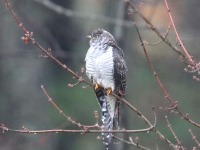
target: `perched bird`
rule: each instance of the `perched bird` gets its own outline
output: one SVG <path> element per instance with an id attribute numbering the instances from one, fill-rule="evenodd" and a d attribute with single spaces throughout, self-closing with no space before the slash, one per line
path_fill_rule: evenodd
<path id="1" fill-rule="evenodd" d="M 94 90 L 100 106 L 102 115 L 101 119 L 102 121 L 102 130 L 105 131 L 113 130 L 113 127 L 118 128 L 119 114 L 119 106 L 120 102 L 110 93 L 116 94 L 121 97 L 124 97 L 125 93 L 126 83 L 126 75 L 127 69 L 125 61 L 123 52 L 118 46 L 113 36 L 108 32 L 102 29 L 97 29 L 92 32 L 91 36 L 87 36 L 90 38 L 90 47 L 87 52 L 85 60 L 86 62 L 86 73 L 88 77 L 92 82 L 95 86 L 94 85 Z M 104 132 L 106 133 L 102 133 L 102 138 L 105 145 L 108 150 L 110 142 L 111 144 L 112 134 L 108 133 Z"/>

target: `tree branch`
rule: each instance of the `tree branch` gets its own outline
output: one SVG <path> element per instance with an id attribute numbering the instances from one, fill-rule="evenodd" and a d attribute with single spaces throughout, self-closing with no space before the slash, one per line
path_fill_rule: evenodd
<path id="1" fill-rule="evenodd" d="M 174 137 L 174 138 L 177 142 L 177 146 L 179 150 L 180 149 L 184 150 L 186 148 L 183 147 L 181 142 L 178 138 L 178 137 L 174 131 L 169 121 L 167 116 L 165 116 L 166 121 L 169 129 Z"/>
<path id="2" fill-rule="evenodd" d="M 156 122 L 156 116 L 155 119 L 155 123 L 153 124 L 138 110 L 131 104 L 126 100 L 112 93 L 112 95 L 119 99 L 120 100 L 124 103 L 133 111 L 137 113 L 137 115 L 141 117 L 149 127 L 147 129 L 133 130 L 113 130 L 111 131 L 93 130 L 84 129 L 80 130 L 64 130 L 60 129 L 52 130 L 35 130 L 37 131 L 31 130 L 18 130 L 10 129 L 1 124 L 0 128 L 4 131 L 7 131 L 25 133 L 34 133 L 32 134 L 39 133 L 57 132 L 61 132 L 86 133 L 100 133 L 104 132 L 121 133 L 137 133 L 142 132 L 153 131 L 170 146 L 171 146 L 175 149 L 177 149 L 177 147 L 160 132 L 155 128 Z M 59 66 L 68 72 L 79 81 L 85 83 L 89 85 L 92 85 L 92 83 L 88 81 L 87 81 L 77 74 L 71 69 L 56 58 L 47 50 L 40 45 L 33 37 L 33 33 L 26 30 L 12 9 L 8 1 L 9 0 L 5 0 L 7 6 L 15 20 L 24 33 L 24 37 L 22 37 L 22 40 L 27 44 L 31 42 L 34 45 L 44 53 Z M 174 104 L 172 100 L 166 91 L 157 75 L 149 58 L 145 47 L 138 29 L 136 25 L 134 24 L 143 48 L 148 61 L 150 67 L 153 73 L 156 80 L 169 101 L 170 101 L 170 103 Z M 44 94 L 49 98 L 47 99 L 52 100 L 48 94 Z M 63 112 L 59 108 L 55 108 L 60 112 Z M 187 117 L 186 121 L 190 122 L 191 120 Z M 53 100 L 51 103 L 56 107 L 58 105 L 54 105 Z M 178 106 L 174 108 L 178 111 Z M 75 124 L 79 126 L 79 123 L 73 123 Z M 176 51 L 181 54 L 183 54 L 179 51 Z M 68 118 L 68 116 L 65 117 Z"/>
<path id="3" fill-rule="evenodd" d="M 165 4 L 167 9 L 170 20 L 171 23 L 177 38 L 177 39 L 179 42 L 182 49 L 185 54 L 185 55 L 188 59 L 190 62 L 191 65 L 192 63 L 194 67 L 195 66 L 194 61 L 189 53 L 185 47 L 178 33 L 173 19 L 168 5 L 168 1 L 166 0 L 165 0 Z"/>
<path id="4" fill-rule="evenodd" d="M 41 88 L 44 93 L 48 99 L 48 100 L 59 112 L 61 114 L 69 121 L 73 124 L 77 125 L 78 127 L 82 129 L 81 132 L 82 130 L 93 131 L 88 129 L 95 128 L 101 129 L 101 128 L 98 124 L 92 125 L 82 125 L 82 124 L 77 122 L 73 119 L 64 113 L 59 107 L 59 106 L 56 105 L 52 98 L 51 98 L 46 90 L 42 84 Z M 127 129 L 119 130 L 114 130 L 114 134 L 115 132 L 120 133 L 134 133 L 147 132 L 153 130 L 156 124 L 156 115 L 154 109 L 152 109 L 153 111 L 154 116 L 155 120 L 154 125 L 151 125 L 151 124 L 145 117 L 142 119 L 146 119 L 149 124 L 147 125 L 151 126 L 149 128 L 134 130 L 125 130 Z M 139 112 L 136 114 L 140 113 L 141 116 L 144 116 Z M 99 131 L 102 132 L 106 132 L 104 131 Z M 131 107 L 133 107 L 132 104 Z M 126 99 L 125 101 L 127 102 Z"/>
<path id="5" fill-rule="evenodd" d="M 166 44 L 173 50 L 178 54 L 182 56 L 184 59 L 185 57 L 185 56 L 178 48 L 174 47 L 172 43 L 166 38 L 165 39 L 165 35 L 164 37 L 159 30 L 146 18 L 143 14 L 138 11 L 137 10 L 132 3 L 128 0 L 124 0 L 133 10 L 135 14 L 142 18 L 152 31 L 156 33 L 158 37 L 160 37 L 162 39 L 165 44 Z"/>
<path id="6" fill-rule="evenodd" d="M 127 144 L 138 148 L 138 149 L 147 150 L 152 150 L 148 148 L 133 142 L 132 140 L 130 141 L 125 140 L 116 136 L 113 136 L 113 138 L 118 140 Z"/>
<path id="7" fill-rule="evenodd" d="M 133 15 L 132 13 L 128 14 L 130 15 L 134 26 L 138 35 L 142 47 L 146 58 L 150 69 L 158 85 L 162 91 L 165 97 L 169 102 L 171 105 L 170 109 L 172 109 L 176 110 L 176 111 L 179 115 L 182 118 L 191 124 L 199 128 L 200 128 L 200 124 L 197 123 L 189 118 L 189 115 L 184 115 L 179 109 L 178 105 L 178 101 L 174 101 L 165 88 L 160 79 L 150 59 L 144 44 L 140 33 L 138 28 L 134 20 Z"/>
<path id="8" fill-rule="evenodd" d="M 191 135 L 193 140 L 193 141 L 198 145 L 196 146 L 200 148 L 200 143 L 196 136 L 195 135 L 190 128 L 189 130 L 188 130 Z"/>
<path id="9" fill-rule="evenodd" d="M 146 129 L 132 130 L 125 130 L 127 129 L 119 130 L 107 130 L 109 131 L 103 130 L 91 130 L 87 128 L 80 130 L 71 130 L 59 129 L 43 130 L 32 130 L 24 129 L 18 130 L 9 128 L 2 124 L 0 125 L 0 129 L 2 129 L 3 133 L 7 132 L 5 131 L 10 132 L 27 133 L 33 134 L 42 133 L 53 133 L 51 132 L 60 133 L 58 132 L 67 133 L 135 133 L 148 132 L 149 130 L 150 129 Z"/>

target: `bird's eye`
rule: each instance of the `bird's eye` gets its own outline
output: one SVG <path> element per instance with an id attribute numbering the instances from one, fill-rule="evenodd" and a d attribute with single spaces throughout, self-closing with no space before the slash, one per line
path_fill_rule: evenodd
<path id="1" fill-rule="evenodd" d="M 99 37 L 99 33 L 98 35 L 97 33 L 93 35 L 93 38 L 98 38 Z"/>
<path id="2" fill-rule="evenodd" d="M 92 34 L 92 37 L 95 39 L 99 37 L 103 32 L 101 29 L 97 29 L 99 30 L 94 30 Z"/>

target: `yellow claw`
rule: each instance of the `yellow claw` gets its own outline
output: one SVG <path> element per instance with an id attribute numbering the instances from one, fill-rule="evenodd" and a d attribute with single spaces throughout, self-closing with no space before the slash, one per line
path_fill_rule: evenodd
<path id="1" fill-rule="evenodd" d="M 96 83 L 94 88 L 96 91 L 99 87 L 98 83 L 97 85 Z"/>
<path id="2" fill-rule="evenodd" d="M 106 92 L 107 95 L 110 95 L 112 93 L 112 89 L 110 87 Z"/>

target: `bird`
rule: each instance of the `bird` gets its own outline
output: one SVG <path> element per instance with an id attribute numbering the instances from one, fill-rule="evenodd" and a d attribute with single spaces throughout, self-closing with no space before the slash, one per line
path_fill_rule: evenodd
<path id="1" fill-rule="evenodd" d="M 126 78 L 127 68 L 126 63 L 124 57 L 124 53 L 120 47 L 117 44 L 113 36 L 107 31 L 103 29 L 96 29 L 92 31 L 91 35 L 86 37 L 90 38 L 89 44 L 90 46 L 86 54 L 85 60 L 86 64 L 85 63 L 86 69 L 86 74 L 93 84 L 93 88 L 100 106 L 101 112 L 102 127 L 102 131 L 108 131 L 113 130 L 114 126 L 117 130 L 119 128 L 118 123 L 119 125 L 119 110 L 120 100 L 115 97 L 112 93 L 117 95 L 122 98 L 125 96 L 126 82 Z M 102 139 L 104 144 L 108 150 L 110 144 L 112 140 L 112 133 L 108 132 L 102 132 Z"/>

